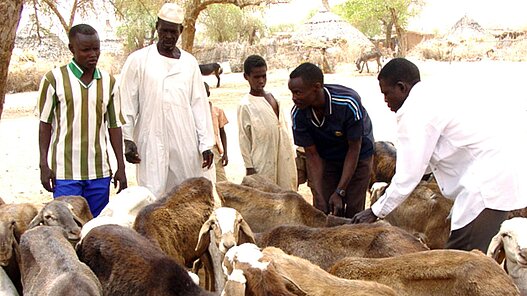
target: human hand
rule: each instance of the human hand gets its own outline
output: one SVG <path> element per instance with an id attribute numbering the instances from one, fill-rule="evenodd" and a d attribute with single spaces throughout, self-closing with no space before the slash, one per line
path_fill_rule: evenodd
<path id="1" fill-rule="evenodd" d="M 125 171 L 124 167 L 123 169 L 118 169 L 115 174 L 113 178 L 114 184 L 114 188 L 118 188 L 116 187 L 119 186 L 117 193 L 119 193 L 123 190 L 127 188 L 127 180 L 125 172 Z"/>
<path id="2" fill-rule="evenodd" d="M 206 168 L 205 167 L 209 170 L 213 162 L 213 154 L 211 150 L 205 150 L 202 154 L 203 159 L 202 164 L 202 168 Z"/>
<path id="3" fill-rule="evenodd" d="M 371 209 L 372 208 L 368 208 L 368 209 L 362 211 L 354 215 L 355 216 L 351 219 L 351 223 L 355 224 L 364 223 L 371 223 L 376 221 L 378 217 L 375 215 Z"/>
<path id="4" fill-rule="evenodd" d="M 257 173 L 255 169 L 256 168 L 246 168 L 246 175 L 249 176 L 247 175 L 252 175 Z"/>
<path id="5" fill-rule="evenodd" d="M 329 203 L 329 209 L 331 214 L 337 216 L 343 216 L 341 215 L 343 208 L 343 204 L 342 197 L 335 192 L 330 196 Z"/>
<path id="6" fill-rule="evenodd" d="M 228 156 L 224 153 L 222 157 L 222 164 L 224 167 L 228 165 L 229 159 L 228 161 Z"/>
<path id="7" fill-rule="evenodd" d="M 48 165 L 40 167 L 40 175 L 41 183 L 45 189 L 49 192 L 53 192 L 55 188 L 55 177 L 54 172 L 50 169 Z"/>
<path id="8" fill-rule="evenodd" d="M 314 207 L 323 212 L 327 215 L 328 213 L 329 215 L 328 204 L 322 196 L 316 195 L 314 198 L 313 203 Z"/>
<path id="9" fill-rule="evenodd" d="M 124 140 L 125 148 L 125 157 L 128 162 L 133 164 L 137 164 L 141 162 L 141 158 L 139 156 L 136 144 L 132 141 L 128 140 Z"/>

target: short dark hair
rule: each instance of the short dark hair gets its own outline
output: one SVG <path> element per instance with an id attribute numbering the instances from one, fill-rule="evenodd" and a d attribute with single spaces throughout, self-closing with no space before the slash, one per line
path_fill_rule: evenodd
<path id="1" fill-rule="evenodd" d="M 322 84 L 324 83 L 324 76 L 322 71 L 319 67 L 311 63 L 307 62 L 300 65 L 291 72 L 289 78 L 291 79 L 300 77 L 305 84 L 312 85 L 318 82 Z"/>
<path id="2" fill-rule="evenodd" d="M 378 80 L 382 80 L 392 85 L 400 81 L 408 83 L 413 86 L 420 81 L 420 73 L 418 67 L 413 63 L 406 59 L 402 58 L 394 58 L 387 63 L 381 70 L 378 76 Z"/>
<path id="3" fill-rule="evenodd" d="M 253 68 L 261 67 L 265 66 L 266 68 L 267 66 L 266 62 L 264 58 L 258 55 L 249 55 L 244 62 L 244 74 L 249 75 Z"/>
<path id="4" fill-rule="evenodd" d="M 73 40 L 75 38 L 77 34 L 91 35 L 98 34 L 96 30 L 91 26 L 87 24 L 80 24 L 73 26 L 68 33 L 68 39 L 71 44 Z"/>

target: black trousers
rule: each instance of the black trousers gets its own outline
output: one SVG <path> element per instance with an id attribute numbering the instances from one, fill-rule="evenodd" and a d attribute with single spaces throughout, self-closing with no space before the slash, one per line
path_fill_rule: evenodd
<path id="1" fill-rule="evenodd" d="M 343 198 L 344 208 L 343 217 L 352 218 L 357 213 L 364 210 L 365 204 L 366 192 L 368 188 L 370 176 L 373 164 L 373 156 L 363 159 L 359 159 L 355 171 L 351 180 L 345 189 L 347 197 Z M 343 166 L 343 162 L 338 162 L 324 161 L 325 165 L 324 168 L 322 189 L 324 197 L 328 203 L 330 197 L 336 190 L 342 174 Z"/>
<path id="2" fill-rule="evenodd" d="M 464 227 L 460 229 L 452 231 L 446 246 L 446 248 L 470 251 L 470 250 L 477 249 L 486 254 L 489 245 L 491 240 L 498 232 L 503 221 L 507 219 L 509 212 L 490 209 L 484 209 L 474 220 Z"/>

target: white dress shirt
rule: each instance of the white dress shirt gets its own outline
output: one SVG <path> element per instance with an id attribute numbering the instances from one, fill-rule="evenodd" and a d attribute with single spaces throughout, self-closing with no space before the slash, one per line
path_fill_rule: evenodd
<path id="1" fill-rule="evenodd" d="M 527 177 L 525 172 L 527 161 L 525 155 L 521 150 L 526 147 L 524 143 L 525 134 L 513 135 L 515 125 L 508 122 L 513 119 L 511 114 L 499 111 L 499 98 L 493 98 L 494 106 L 487 100 L 462 95 L 454 96 L 443 88 L 426 88 L 422 81 L 412 88 L 408 97 L 396 114 L 397 124 L 397 150 L 396 173 L 385 193 L 371 208 L 376 216 L 383 218 L 403 202 L 414 189 L 427 169 L 431 169 L 445 197 L 455 200 L 452 210 L 451 230 L 463 228 L 472 221 L 486 208 L 505 211 L 526 207 L 527 203 L 526 187 Z"/>

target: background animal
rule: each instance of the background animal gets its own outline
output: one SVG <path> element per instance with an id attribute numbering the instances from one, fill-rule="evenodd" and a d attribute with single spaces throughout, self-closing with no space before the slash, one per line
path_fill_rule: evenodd
<path id="1" fill-rule="evenodd" d="M 361 74 L 365 65 L 367 69 L 367 73 L 369 73 L 368 61 L 376 61 L 377 63 L 378 69 L 377 73 L 379 72 L 382 66 L 380 60 L 382 56 L 381 52 L 377 49 L 374 49 L 374 50 L 363 53 L 357 58 L 356 63 L 357 71 L 358 69 Z"/>
<path id="2" fill-rule="evenodd" d="M 370 224 L 360 224 L 344 225 L 327 228 L 314 228 L 303 226 L 281 226 L 272 230 L 256 236 L 257 246 L 262 247 L 274 246 L 281 249 L 288 254 L 306 259 L 326 270 L 339 260 L 349 256 L 376 258 L 396 256 L 403 254 L 428 250 L 428 247 L 411 234 L 400 228 L 393 226 L 381 221 Z"/>
<path id="3" fill-rule="evenodd" d="M 213 74 L 216 76 L 217 80 L 217 88 L 220 87 L 220 76 L 223 72 L 223 70 L 220 64 L 218 63 L 210 63 L 206 64 L 203 64 L 199 65 L 200 71 L 203 76 L 207 76 Z"/>
<path id="4" fill-rule="evenodd" d="M 511 280 L 496 263 L 479 251 L 475 250 L 470 252 L 455 250 L 433 250 L 402 255 L 388 258 L 364 258 L 350 257 L 340 260 L 330 269 L 330 273 L 343 278 L 375 281 L 393 288 L 399 295 L 412 296 L 441 296 L 445 295 L 454 296 L 495 296 L 518 295 L 518 291 Z"/>

